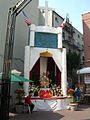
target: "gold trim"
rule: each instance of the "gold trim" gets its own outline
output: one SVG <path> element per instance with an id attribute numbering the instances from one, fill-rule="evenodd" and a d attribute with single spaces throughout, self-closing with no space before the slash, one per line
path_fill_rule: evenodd
<path id="1" fill-rule="evenodd" d="M 53 55 L 53 54 L 47 51 L 40 53 L 40 56 L 43 57 L 52 57 Z"/>

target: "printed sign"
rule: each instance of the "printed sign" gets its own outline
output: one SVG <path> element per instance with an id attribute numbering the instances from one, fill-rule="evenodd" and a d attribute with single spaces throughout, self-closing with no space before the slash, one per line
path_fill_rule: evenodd
<path id="1" fill-rule="evenodd" d="M 90 74 L 89 74 L 85 76 L 84 80 L 85 84 L 90 84 Z"/>

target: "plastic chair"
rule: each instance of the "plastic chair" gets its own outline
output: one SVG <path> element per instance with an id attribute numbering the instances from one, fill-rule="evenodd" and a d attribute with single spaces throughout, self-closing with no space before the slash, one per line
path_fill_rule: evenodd
<path id="1" fill-rule="evenodd" d="M 27 112 L 30 113 L 30 108 L 29 104 L 25 103 L 24 104 L 24 107 L 23 110 L 25 114 Z M 29 108 L 28 109 L 28 110 L 25 109 Z"/>

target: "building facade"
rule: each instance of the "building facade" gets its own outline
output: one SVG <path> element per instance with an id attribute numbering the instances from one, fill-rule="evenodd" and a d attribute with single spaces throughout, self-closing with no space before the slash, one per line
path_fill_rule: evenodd
<path id="1" fill-rule="evenodd" d="M 16 23 L 15 35 L 14 46 L 13 59 L 12 70 L 13 68 L 23 72 L 24 68 L 24 49 L 27 44 L 28 46 L 28 40 L 29 28 L 24 21 L 24 17 L 22 13 L 22 12 L 17 16 Z M 83 56 L 83 38 L 82 34 L 69 23 L 67 19 L 66 25 L 64 26 L 66 26 L 63 30 L 62 38 L 63 40 L 63 48 L 64 46 L 67 50 L 68 51 L 76 51 L 81 53 L 81 56 Z M 19 0 L 8 0 L 10 1 L 5 0 L 1 0 L 0 7 L 1 8 L 0 15 L 0 72 L 2 72 L 3 64 L 4 49 L 6 37 L 7 20 L 8 12 L 8 11 L 10 7 L 15 5 Z M 24 10 L 27 15 L 30 19 L 32 24 L 38 25 L 41 26 L 45 25 L 45 7 L 38 7 L 39 5 L 39 0 L 33 0 Z M 57 28 L 63 22 L 64 18 L 57 14 L 52 8 L 48 8 L 48 26 L 55 27 Z M 73 36 L 72 34 L 73 32 Z"/>
<path id="2" fill-rule="evenodd" d="M 78 79 L 77 78 L 76 70 L 82 67 L 84 63 L 84 50 L 83 45 L 84 47 L 83 37 L 82 33 L 81 33 L 71 24 L 68 16 L 67 15 L 65 19 L 59 15 L 53 10 L 55 9 L 49 8 L 48 9 L 48 26 L 56 27 L 56 28 L 64 23 L 64 25 L 62 33 L 62 44 L 64 48 L 66 48 L 67 53 L 67 57 L 71 55 L 74 55 L 73 59 L 74 63 L 78 65 L 74 66 L 73 63 L 71 63 L 70 64 L 69 59 L 67 59 L 67 77 L 69 81 L 69 78 L 71 82 L 73 78 L 74 79 Z M 45 8 L 40 8 L 41 12 L 45 18 Z M 76 61 L 75 59 L 77 59 L 78 58 L 77 62 L 74 61 Z M 73 65 L 73 68 L 69 66 L 72 66 Z M 76 58 L 74 59 L 75 56 Z"/>
<path id="3" fill-rule="evenodd" d="M 29 29 L 27 25 L 24 20 L 25 17 L 24 16 L 21 11 L 21 13 L 17 16 L 16 21 L 16 26 L 15 31 L 14 46 L 13 59 L 12 70 L 13 68 L 23 72 L 24 56 L 24 51 L 25 45 L 29 44 L 28 43 L 28 33 Z M 18 1 L 19 3 L 19 0 L 1 0 L 0 5 L 0 72 L 2 72 L 3 66 L 3 62 L 4 50 L 6 37 L 7 23 L 8 12 L 10 7 L 15 6 Z M 38 25 L 39 16 L 38 13 L 39 15 L 38 7 L 39 1 L 37 0 L 31 0 L 33 1 L 29 3 L 26 7 L 25 9 L 24 7 L 24 11 L 28 17 L 29 18 L 30 18 L 32 25 L 33 23 L 37 25 Z"/>
<path id="4" fill-rule="evenodd" d="M 65 18 L 66 20 L 63 30 L 62 36 L 63 44 L 63 48 L 64 46 L 67 50 L 67 52 L 71 51 L 73 52 L 77 52 L 75 53 L 80 54 L 81 58 L 81 64 L 83 64 L 83 60 L 84 54 L 83 52 L 84 48 L 83 50 L 84 45 L 82 32 L 81 34 L 70 22 L 69 18 L 67 17 Z M 55 12 L 53 8 L 48 8 L 48 26 L 56 27 L 56 28 L 61 25 L 64 20 L 64 18 L 60 16 L 60 15 Z M 40 10 L 44 17 L 45 17 L 45 8 L 40 8 Z M 44 25 L 44 22 L 43 23 Z"/>
<path id="5" fill-rule="evenodd" d="M 85 62 L 85 66 L 86 66 L 90 67 L 90 52 L 89 54 L 90 48 L 90 12 L 86 13 L 82 15 L 83 29 L 84 43 L 84 52 L 85 58 L 84 56 Z"/>

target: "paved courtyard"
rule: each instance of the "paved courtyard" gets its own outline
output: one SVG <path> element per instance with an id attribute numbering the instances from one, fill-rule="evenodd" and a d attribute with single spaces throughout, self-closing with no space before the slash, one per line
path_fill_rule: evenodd
<path id="1" fill-rule="evenodd" d="M 10 120 L 90 120 L 90 105 L 79 105 L 78 110 L 77 111 L 65 110 L 61 110 L 56 112 L 48 111 L 43 111 L 33 112 L 33 114 L 30 114 L 26 113 L 20 114 L 10 113 Z"/>

